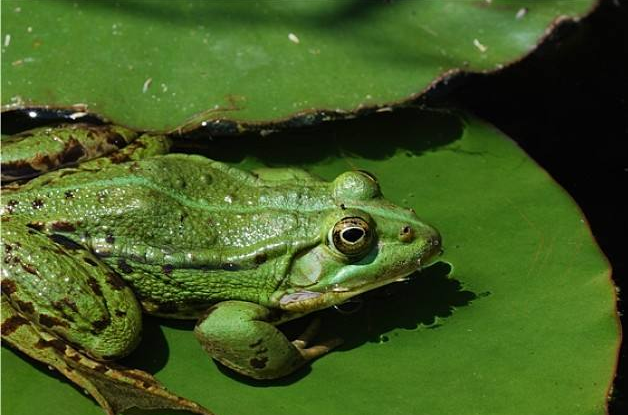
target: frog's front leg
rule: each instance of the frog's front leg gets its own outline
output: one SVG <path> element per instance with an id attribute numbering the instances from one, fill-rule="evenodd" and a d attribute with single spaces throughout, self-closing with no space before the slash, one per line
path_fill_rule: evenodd
<path id="1" fill-rule="evenodd" d="M 212 306 L 196 325 L 195 334 L 208 354 L 226 366 L 244 375 L 258 379 L 273 379 L 288 375 L 308 362 L 326 353 L 341 343 L 338 338 L 311 347 L 307 347 L 315 331 L 315 325 L 310 326 L 300 338 L 291 341 L 273 325 L 278 321 L 276 312 L 258 304 L 240 301 L 225 301 Z"/>

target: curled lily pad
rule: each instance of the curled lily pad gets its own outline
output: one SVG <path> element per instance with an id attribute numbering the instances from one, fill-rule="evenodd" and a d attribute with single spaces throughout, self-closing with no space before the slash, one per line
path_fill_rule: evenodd
<path id="1" fill-rule="evenodd" d="M 2 2 L 2 104 L 7 108 L 32 106 L 72 107 L 82 113 L 86 108 L 121 124 L 145 130 L 191 129 L 205 125 L 210 132 L 232 133 L 251 128 L 266 128 L 280 124 L 299 125 L 384 107 L 416 97 L 438 81 L 458 71 L 492 71 L 529 53 L 557 22 L 577 20 L 593 8 L 594 0 L 501 1 L 497 0 L 389 1 L 244 2 L 141 0 L 107 1 L 27 1 L 7 0 Z"/>
<path id="2" fill-rule="evenodd" d="M 215 143 L 206 150 L 213 157 L 243 167 L 299 165 L 330 180 L 347 169 L 364 169 L 377 176 L 387 199 L 414 208 L 424 220 L 436 226 L 443 235 L 445 253 L 440 262 L 406 282 L 369 294 L 359 310 L 329 310 L 323 314 L 323 336 L 343 336 L 345 345 L 291 377 L 277 382 L 247 382 L 208 360 L 191 333 L 191 326 L 149 319 L 143 344 L 124 364 L 150 371 L 173 391 L 203 404 L 218 414 L 377 414 L 386 413 L 475 414 L 479 413 L 579 415 L 604 414 L 607 394 L 613 377 L 620 337 L 610 267 L 593 239 L 582 213 L 563 190 L 506 136 L 487 125 L 467 116 L 438 113 L 415 113 L 410 111 L 324 125 L 314 131 L 278 134 L 263 138 L 233 138 Z M 64 408 L 64 414 L 99 414 L 101 410 L 79 392 L 3 348 L 2 412 L 14 415 L 47 413 L 50 408 Z"/>

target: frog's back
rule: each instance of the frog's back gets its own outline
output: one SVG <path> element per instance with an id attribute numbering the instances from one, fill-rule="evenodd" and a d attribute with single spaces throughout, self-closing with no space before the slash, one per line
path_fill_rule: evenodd
<path id="1" fill-rule="evenodd" d="M 171 194 L 180 193 L 194 198 L 211 186 L 213 195 L 219 199 L 221 193 L 229 192 L 231 186 L 247 188 L 255 185 L 255 177 L 250 174 L 230 167 L 224 164 L 200 156 L 180 154 L 171 154 L 131 162 L 109 165 L 102 169 L 80 168 L 68 168 L 46 174 L 22 186 L 9 186 L 4 189 L 7 198 L 25 202 L 31 194 L 46 194 L 53 198 L 63 192 L 64 199 L 72 199 L 80 193 L 104 192 L 114 188 L 155 189 L 162 191 L 169 190 Z"/>
<path id="2" fill-rule="evenodd" d="M 30 224 L 45 232 L 64 232 L 89 245 L 96 251 L 111 254 L 111 248 L 118 252 L 123 245 L 134 246 L 172 247 L 181 250 L 212 247 L 219 250 L 267 242 L 296 227 L 309 234 L 316 227 L 319 207 L 331 205 L 329 194 L 320 190 L 328 184 L 312 177 L 305 182 L 263 180 L 255 175 L 200 156 L 179 154 L 169 154 L 126 163 L 114 164 L 98 170 L 81 167 L 77 169 L 64 169 L 44 175 L 22 186 L 2 192 L 4 212 L 25 218 Z"/>

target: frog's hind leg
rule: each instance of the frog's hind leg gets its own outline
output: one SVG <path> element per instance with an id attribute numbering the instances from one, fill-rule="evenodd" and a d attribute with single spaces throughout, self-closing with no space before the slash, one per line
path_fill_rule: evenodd
<path id="1" fill-rule="evenodd" d="M 171 139 L 163 135 L 159 135 L 143 134 L 136 139 L 129 145 L 104 157 L 99 158 L 90 162 L 81 165 L 81 169 L 100 169 L 111 164 L 116 164 L 129 161 L 136 161 L 147 158 L 168 153 L 172 145 Z"/>
<path id="2" fill-rule="evenodd" d="M 327 353 L 341 343 L 341 339 L 333 339 L 314 345 L 310 344 L 317 331 L 319 323 L 315 320 L 297 340 L 291 341 L 274 325 L 281 321 L 277 313 L 259 304 L 240 301 L 225 301 L 212 306 L 198 322 L 195 329 L 195 334 L 208 354 L 226 366 L 242 374 L 257 379 L 274 379 L 288 375 L 312 360 Z"/>
<path id="3" fill-rule="evenodd" d="M 125 147 L 136 139 L 138 134 L 131 130 L 113 125 L 64 124 L 58 126 L 37 128 L 15 135 L 2 138 L 1 177 L 3 182 L 34 177 L 50 171 L 80 163 L 113 153 Z"/>
<path id="4" fill-rule="evenodd" d="M 212 415 L 209 411 L 195 403 L 168 392 L 157 380 L 147 373 L 139 370 L 127 369 L 111 363 L 99 362 L 86 356 L 67 343 L 42 330 L 14 309 L 3 294 L 1 307 L 2 319 L 2 334 L 3 342 L 58 371 L 92 396 L 108 415 L 113 415 L 132 407 L 136 407 L 148 409 L 161 408 L 184 410 L 204 415 Z"/>
<path id="5" fill-rule="evenodd" d="M 0 250 L 3 254 L 2 284 L 2 334 L 3 342 L 56 369 L 91 394 L 110 415 L 131 407 L 183 409 L 202 414 L 210 413 L 199 405 L 170 393 L 150 375 L 141 371 L 126 369 L 104 361 L 128 354 L 138 344 L 141 325 L 141 311 L 133 293 L 113 271 L 89 251 L 70 239 L 59 234 L 47 235 L 33 227 L 28 227 L 19 217 L 3 216 Z"/>

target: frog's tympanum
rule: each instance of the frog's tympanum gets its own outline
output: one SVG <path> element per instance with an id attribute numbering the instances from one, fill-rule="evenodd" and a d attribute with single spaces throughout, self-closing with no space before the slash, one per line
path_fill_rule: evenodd
<path id="1" fill-rule="evenodd" d="M 260 380 L 285 376 L 339 344 L 337 339 L 312 344 L 313 328 L 291 342 L 275 325 L 342 302 L 356 295 L 403 278 L 429 262 L 440 250 L 439 232 L 419 220 L 414 211 L 396 206 L 382 197 L 377 180 L 365 171 L 349 171 L 329 183 L 298 169 L 264 169 L 246 172 L 198 155 L 168 154 L 169 140 L 162 136 L 139 135 L 117 126 L 73 125 L 33 130 L 3 140 L 2 165 L 2 336 L 5 343 L 56 369 L 91 394 L 110 415 L 132 406 L 177 408 L 205 414 L 210 413 L 197 404 L 168 392 L 154 377 L 142 371 L 124 368 L 109 361 L 128 355 L 140 342 L 142 312 L 170 318 L 197 319 L 195 334 L 208 355 L 237 372 Z"/>

